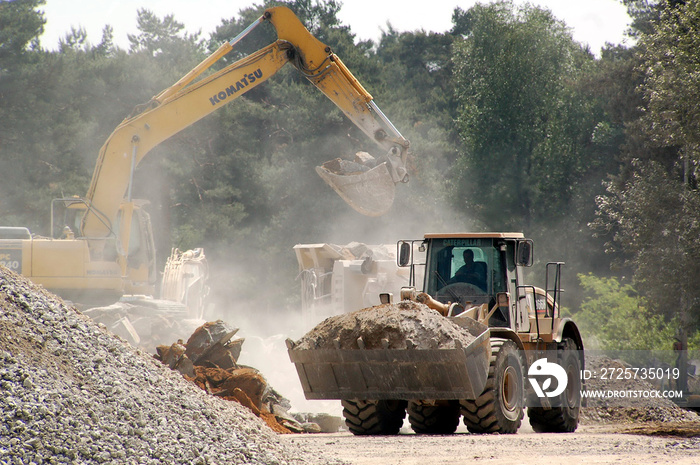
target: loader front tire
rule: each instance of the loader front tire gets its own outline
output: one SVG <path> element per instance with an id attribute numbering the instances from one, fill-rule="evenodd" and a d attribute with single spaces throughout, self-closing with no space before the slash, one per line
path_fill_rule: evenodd
<path id="1" fill-rule="evenodd" d="M 580 377 L 581 365 L 575 342 L 567 337 L 558 347 L 558 363 L 563 367 L 567 374 L 567 388 L 556 398 L 552 400 L 556 404 L 549 408 L 545 408 L 537 406 L 528 407 L 528 415 L 530 424 L 535 432 L 569 433 L 577 430 L 581 401 L 580 395 L 581 387 L 581 381 Z"/>
<path id="2" fill-rule="evenodd" d="M 447 405 L 424 405 L 420 403 L 413 402 L 409 402 L 408 407 L 408 415 L 409 421 L 414 432 L 418 434 L 437 434 L 441 435 L 454 433 L 458 427 L 460 415 L 460 409 L 458 401 L 448 401 Z"/>
<path id="3" fill-rule="evenodd" d="M 366 401 L 360 400 L 342 400 L 343 412 L 346 425 L 351 432 L 355 435 L 393 435 L 397 434 L 402 426 L 406 413 L 407 402 L 400 400 L 384 400 L 374 401 L 370 400 Z"/>
<path id="4" fill-rule="evenodd" d="M 474 400 L 466 399 L 460 401 L 461 411 L 468 430 L 472 433 L 491 433 L 512 434 L 516 433 L 522 422 L 524 407 L 524 386 L 523 365 L 521 356 L 517 346 L 514 342 L 506 339 L 492 338 L 491 343 L 491 355 L 488 376 L 485 388 L 482 394 Z"/>

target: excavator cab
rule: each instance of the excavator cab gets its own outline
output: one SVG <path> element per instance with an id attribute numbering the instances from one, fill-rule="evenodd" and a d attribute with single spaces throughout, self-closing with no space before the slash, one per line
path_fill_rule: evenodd
<path id="1" fill-rule="evenodd" d="M 53 199 L 51 205 L 51 237 L 55 239 L 73 239 L 79 235 L 81 222 L 87 208 L 84 201 L 77 197 Z"/>
<path id="2" fill-rule="evenodd" d="M 117 293 L 125 292 L 129 294 L 154 294 L 157 277 L 154 240 L 150 216 L 144 208 L 149 203 L 144 200 L 133 200 L 131 207 L 130 219 L 125 223 L 128 227 L 122 228 L 127 203 L 121 204 L 113 223 L 103 219 L 110 232 L 107 236 L 89 241 L 87 257 L 88 261 L 95 270 L 90 273 L 95 275 L 106 274 L 105 267 L 111 267 L 115 262 L 124 263 L 124 269 L 121 274 L 125 278 L 122 289 Z M 61 240 L 72 240 L 85 237 L 82 228 L 82 220 L 90 209 L 87 200 L 77 197 L 53 199 L 51 209 L 51 238 Z"/>

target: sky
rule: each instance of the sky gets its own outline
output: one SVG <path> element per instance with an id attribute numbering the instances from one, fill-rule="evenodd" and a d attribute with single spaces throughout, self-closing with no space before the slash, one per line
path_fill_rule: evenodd
<path id="1" fill-rule="evenodd" d="M 204 39 L 221 23 L 222 18 L 230 19 L 237 16 L 240 9 L 262 2 L 251 0 L 47 0 L 42 8 L 47 21 L 41 43 L 44 48 L 56 50 L 59 40 L 74 27 L 82 27 L 87 31 L 89 42 L 96 44 L 100 42 L 104 25 L 113 26 L 115 44 L 127 50 L 129 46 L 127 34 L 137 33 L 136 25 L 137 11 L 141 8 L 147 8 L 160 17 L 171 14 L 191 33 L 201 31 Z M 398 31 L 424 30 L 430 32 L 445 32 L 451 28 L 451 17 L 455 6 L 467 11 L 478 0 L 433 0 L 429 2 L 398 0 L 345 0 L 339 14 L 341 21 L 350 27 L 357 39 L 378 39 L 389 23 Z M 591 51 L 597 54 L 607 42 L 615 44 L 627 43 L 625 32 L 630 20 L 620 0 L 529 0 L 532 4 L 550 9 L 557 18 L 564 21 L 571 29 L 574 40 L 591 46 Z M 517 4 L 524 4 L 526 0 L 513 0 Z M 492 0 L 481 0 L 482 4 Z"/>

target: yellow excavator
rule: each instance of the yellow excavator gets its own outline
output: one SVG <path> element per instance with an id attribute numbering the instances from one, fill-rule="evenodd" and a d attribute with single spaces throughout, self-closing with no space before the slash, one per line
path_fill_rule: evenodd
<path id="1" fill-rule="evenodd" d="M 313 37 L 291 10 L 284 7 L 266 9 L 262 16 L 231 41 L 227 42 L 177 82 L 135 109 L 114 131 L 101 148 L 86 198 L 56 199 L 52 203 L 51 237 L 32 236 L 26 228 L 0 227 L 0 263 L 68 299 L 78 302 L 110 303 L 127 293 L 153 295 L 156 283 L 155 250 L 149 216 L 143 208 L 146 202 L 132 199 L 133 174 L 137 166 L 153 147 L 267 80 L 289 62 L 343 111 L 345 115 L 383 150 L 382 158 L 360 157 L 355 161 L 335 159 L 317 168 L 317 172 L 347 202 L 360 213 L 372 216 L 383 215 L 393 203 L 395 184 L 407 181 L 406 160 L 409 143 L 379 109 L 369 94 L 328 46 Z M 206 77 L 199 78 L 257 26 L 264 22 L 270 22 L 277 31 L 278 40 L 250 55 Z"/>

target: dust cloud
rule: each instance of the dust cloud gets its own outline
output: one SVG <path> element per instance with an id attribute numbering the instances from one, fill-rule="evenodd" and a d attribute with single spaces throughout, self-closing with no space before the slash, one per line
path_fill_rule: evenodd
<path id="1" fill-rule="evenodd" d="M 253 241 L 236 244 L 235 249 L 226 252 L 227 261 L 220 256 L 213 257 L 212 288 L 212 305 L 207 319 L 221 319 L 240 329 L 237 336 L 245 338 L 239 362 L 259 369 L 273 388 L 291 401 L 291 412 L 327 413 L 340 416 L 343 410 L 339 401 L 306 400 L 295 368 L 289 359 L 285 342 L 287 338 L 298 340 L 321 321 L 303 323 L 301 307 L 301 282 L 297 279 L 298 269 L 293 248 L 298 243 L 318 243 L 347 244 L 351 242 L 370 244 L 393 244 L 402 239 L 420 239 L 426 232 L 457 231 L 469 231 L 475 227 L 475 223 L 460 213 L 439 205 L 423 206 L 417 200 L 424 193 L 412 191 L 413 185 L 397 185 L 397 198 L 391 211 L 379 218 L 366 217 L 353 210 L 328 188 L 326 203 L 333 203 L 332 216 L 325 216 L 316 209 L 310 207 L 304 217 L 295 219 L 296 224 L 314 226 L 315 231 L 286 231 L 288 239 L 272 244 Z"/>
<path id="2" fill-rule="evenodd" d="M 226 280 L 244 282 L 250 285 L 245 297 L 233 301 L 218 299 L 212 302 L 207 315 L 208 320 L 221 319 L 240 329 L 236 336 L 245 339 L 238 361 L 240 365 L 253 367 L 260 371 L 272 388 L 291 402 L 291 412 L 325 413 L 337 416 L 342 416 L 342 408 L 339 401 L 310 401 L 306 399 L 294 365 L 289 359 L 285 342 L 286 338 L 298 339 L 310 329 L 302 324 L 300 304 L 288 304 L 276 306 L 269 299 L 269 293 L 262 281 L 251 278 L 250 272 L 243 263 L 226 267 Z M 275 268 L 275 263 L 268 263 L 269 268 Z M 293 256 L 292 244 L 288 252 Z M 299 294 L 299 288 L 290 291 Z"/>

